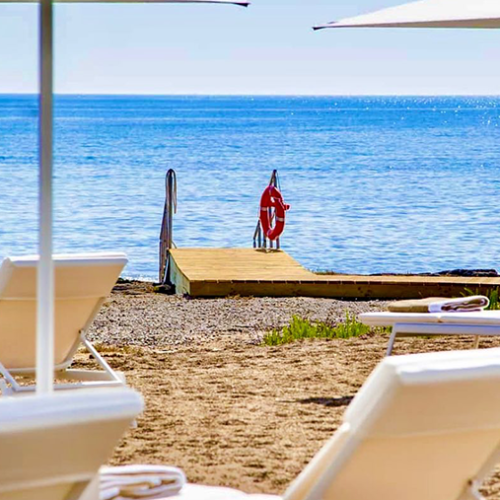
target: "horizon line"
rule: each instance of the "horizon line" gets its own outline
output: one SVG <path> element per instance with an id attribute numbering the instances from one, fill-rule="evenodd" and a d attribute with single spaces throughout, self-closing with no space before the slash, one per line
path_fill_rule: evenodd
<path id="1" fill-rule="evenodd" d="M 152 93 L 89 93 L 55 92 L 53 96 L 93 97 L 330 97 L 334 98 L 343 97 L 496 97 L 500 97 L 500 93 L 496 94 L 484 93 L 384 93 L 286 93 L 254 93 L 206 93 L 168 93 L 164 94 Z M 13 96 L 36 97 L 40 94 L 36 92 L 0 92 L 0 96 Z"/>

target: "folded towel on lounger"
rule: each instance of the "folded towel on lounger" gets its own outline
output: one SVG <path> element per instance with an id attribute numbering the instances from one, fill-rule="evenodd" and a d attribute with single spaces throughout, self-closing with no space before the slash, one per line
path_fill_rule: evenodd
<path id="1" fill-rule="evenodd" d="M 186 483 L 186 477 L 182 470 L 172 467 L 148 465 L 130 465 L 132 466 L 109 467 L 102 467 L 100 470 L 100 500 L 119 500 L 138 499 L 151 500 L 176 495 Z"/>
<path id="2" fill-rule="evenodd" d="M 481 311 L 489 306 L 489 299 L 484 296 L 470 296 L 459 298 L 439 298 L 433 297 L 424 299 L 412 300 L 406 300 L 393 302 L 388 305 L 388 310 L 391 312 L 431 313 L 448 312 L 466 312 Z"/>

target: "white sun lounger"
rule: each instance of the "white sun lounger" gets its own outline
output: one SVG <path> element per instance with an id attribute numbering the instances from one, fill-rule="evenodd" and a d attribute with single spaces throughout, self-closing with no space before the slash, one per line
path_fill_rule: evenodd
<path id="1" fill-rule="evenodd" d="M 480 312 L 423 313 L 404 313 L 384 312 L 364 313 L 359 316 L 361 322 L 370 326 L 385 327 L 392 327 L 392 331 L 388 345 L 386 355 L 391 355 L 397 337 L 444 335 L 472 335 L 476 337 L 474 347 L 479 347 L 479 336 L 500 336 L 500 311 L 482 311 Z"/>
<path id="2" fill-rule="evenodd" d="M 478 351 L 460 351 L 385 358 L 368 379 L 345 413 L 341 427 L 298 477 L 284 495 L 283 500 L 480 500 L 478 488 L 500 459 L 500 348 Z M 188 486 L 170 500 L 244 500 L 245 496 L 239 492 L 221 491 L 208 487 Z"/>
<path id="3" fill-rule="evenodd" d="M 341 427 L 292 484 L 282 500 L 480 500 L 478 488 L 500 459 L 500 348 L 479 351 L 460 351 L 385 358 L 371 375 L 346 412 Z M 141 398 L 131 390 L 123 388 L 110 390 L 70 391 L 48 396 L 0 399 L 0 500 L 98 500 L 97 467 L 108 458 L 115 443 L 141 409 Z M 273 497 L 247 495 L 230 489 L 188 485 L 170 500 L 262 500 Z"/>
<path id="4" fill-rule="evenodd" d="M 112 370 L 103 358 L 86 338 L 86 332 L 98 313 L 105 299 L 110 293 L 127 261 L 125 254 L 92 254 L 86 255 L 55 256 L 55 368 L 58 378 L 65 379 L 74 383 L 57 384 L 56 388 L 75 388 L 75 382 L 84 387 L 97 386 L 115 386 L 124 384 L 123 377 Z M 35 371 L 36 361 L 36 282 L 38 259 L 34 256 L 20 258 L 5 258 L 0 267 L 0 372 L 3 377 L 1 386 L 2 394 L 14 393 L 34 390 L 34 386 L 21 385 L 15 380 L 16 375 L 32 377 Z M 92 355 L 103 370 L 74 370 L 68 369 L 81 342 Z"/>
<path id="5" fill-rule="evenodd" d="M 64 391 L 48 396 L 27 395 L 21 398 L 0 398 L 0 500 L 98 500 L 98 486 L 97 475 L 99 467 L 108 460 L 121 437 L 142 409 L 142 398 L 135 392 L 126 388 L 105 390 Z"/>

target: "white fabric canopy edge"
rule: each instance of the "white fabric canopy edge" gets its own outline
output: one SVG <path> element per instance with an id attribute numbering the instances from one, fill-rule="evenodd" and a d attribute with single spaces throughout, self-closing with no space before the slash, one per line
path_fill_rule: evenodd
<path id="1" fill-rule="evenodd" d="M 500 0 L 421 0 L 394 7 L 387 8 L 370 13 L 325 24 L 314 26 L 315 30 L 327 28 L 460 28 L 493 29 L 500 28 Z"/>

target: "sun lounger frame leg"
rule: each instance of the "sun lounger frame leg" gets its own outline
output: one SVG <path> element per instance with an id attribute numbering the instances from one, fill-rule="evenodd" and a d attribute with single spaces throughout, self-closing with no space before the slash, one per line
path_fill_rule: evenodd
<path id="1" fill-rule="evenodd" d="M 22 387 L 0 361 L 0 373 L 3 377 L 0 381 L 0 389 L 3 395 L 9 395 L 18 392 L 22 391 Z"/>
<path id="2" fill-rule="evenodd" d="M 386 356 L 391 356 L 395 341 L 398 336 L 418 337 L 423 336 L 434 336 L 457 335 L 474 336 L 474 349 L 478 349 L 480 340 L 482 336 L 500 336 L 500 326 L 491 324 L 477 325 L 471 325 L 455 323 L 401 323 L 395 323 L 392 327 L 392 332 L 388 344 Z"/>
<path id="3" fill-rule="evenodd" d="M 479 487 L 480 488 L 484 480 L 490 475 L 492 471 L 500 462 L 500 447 L 495 450 L 495 451 L 490 457 L 483 465 L 483 466 L 477 474 L 475 478 L 469 481 L 469 483 L 464 491 L 458 500 L 485 500 L 479 491 Z"/>
<path id="4" fill-rule="evenodd" d="M 72 351 L 70 359 L 72 359 L 81 342 L 103 370 L 97 371 L 71 369 L 56 367 L 57 378 L 82 382 L 81 384 L 56 384 L 55 389 L 72 389 L 84 387 L 94 388 L 101 387 L 114 387 L 126 385 L 125 376 L 121 373 L 114 371 L 86 337 L 86 331 L 81 331 L 80 336 L 76 343 L 76 348 Z M 27 392 L 31 392 L 35 389 L 34 385 L 25 386 L 18 383 L 13 375 L 16 373 L 22 376 L 31 376 L 35 373 L 35 369 L 19 370 L 7 370 L 4 365 L 0 362 L 0 373 L 3 377 L 0 381 L 0 388 L 3 395 L 12 395 L 16 393 Z"/>
<path id="5" fill-rule="evenodd" d="M 85 333 L 83 330 L 80 335 L 82 342 L 86 348 L 94 357 L 98 363 L 109 376 L 111 380 L 120 384 L 124 383 L 123 379 L 113 370 L 92 344 L 92 343 L 87 340 Z"/>
<path id="6" fill-rule="evenodd" d="M 65 500 L 98 500 L 99 496 L 98 492 L 95 487 L 90 486 L 95 481 L 83 481 L 77 483 L 73 486 L 68 494 L 65 498 Z"/>
<path id="7" fill-rule="evenodd" d="M 392 330 L 388 344 L 386 354 L 386 356 L 391 356 L 396 338 L 398 333 L 397 325 L 395 324 L 392 328 Z"/>
<path id="8" fill-rule="evenodd" d="M 475 335 L 474 345 L 474 349 L 478 349 L 479 347 L 480 340 L 480 336 L 478 334 L 476 337 Z"/>
<path id="9" fill-rule="evenodd" d="M 485 500 L 484 496 L 480 493 L 479 488 L 480 488 L 480 484 L 479 482 L 474 480 L 475 481 L 470 481 L 464 492 L 460 497 L 459 500 Z"/>

